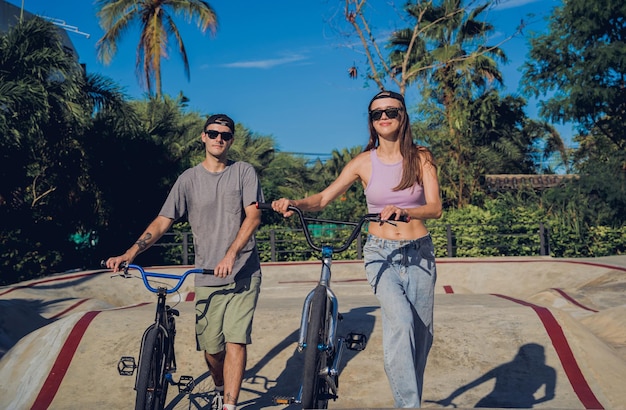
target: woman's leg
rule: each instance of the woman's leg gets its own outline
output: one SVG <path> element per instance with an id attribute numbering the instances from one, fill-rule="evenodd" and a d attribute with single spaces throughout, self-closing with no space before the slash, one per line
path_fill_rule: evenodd
<path id="1" fill-rule="evenodd" d="M 421 256 L 418 244 L 414 241 L 404 246 L 395 245 L 393 241 L 367 241 L 365 259 L 367 276 L 381 305 L 383 324 L 383 344 L 385 368 L 395 400 L 395 407 L 420 407 L 423 382 L 423 375 L 429 350 L 432 344 L 432 306 L 436 274 L 433 263 L 427 262 Z"/>

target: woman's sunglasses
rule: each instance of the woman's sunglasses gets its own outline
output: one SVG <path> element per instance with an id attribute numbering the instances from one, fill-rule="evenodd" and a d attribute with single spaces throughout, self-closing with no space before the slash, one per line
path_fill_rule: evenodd
<path id="1" fill-rule="evenodd" d="M 204 130 L 205 133 L 209 139 L 216 139 L 220 134 L 222 139 L 222 140 L 226 142 L 231 140 L 233 137 L 233 133 L 231 132 L 221 132 L 213 130 Z"/>
<path id="2" fill-rule="evenodd" d="M 390 119 L 394 119 L 398 117 L 399 116 L 399 112 L 403 109 L 399 107 L 392 107 L 390 108 L 382 109 L 378 109 L 370 111 L 369 114 L 371 121 L 377 121 L 381 119 L 383 113 Z"/>

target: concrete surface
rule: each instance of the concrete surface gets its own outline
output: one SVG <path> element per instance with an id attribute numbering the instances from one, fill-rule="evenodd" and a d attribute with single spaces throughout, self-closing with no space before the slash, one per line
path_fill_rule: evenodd
<path id="1" fill-rule="evenodd" d="M 423 408 L 443 408 L 442 400 L 450 398 L 449 407 L 576 409 L 593 408 L 626 409 L 626 256 L 592 259 L 513 258 L 439 259 L 435 315 L 435 339 L 426 371 Z M 137 356 L 142 332 L 153 319 L 154 297 L 138 279 L 112 278 L 108 270 L 67 273 L 0 288 L 0 409 L 131 409 L 134 402 L 134 377 L 118 376 L 117 363 L 121 356 Z M 262 289 L 253 329 L 253 343 L 248 349 L 248 365 L 239 404 L 241 409 L 294 409 L 298 406 L 272 405 L 272 397 L 296 395 L 299 386 L 302 359 L 296 348 L 303 299 L 314 286 L 320 271 L 319 263 L 264 264 Z M 338 400 L 329 404 L 330 409 L 377 409 L 394 407 L 382 362 L 380 308 L 364 278 L 362 262 L 334 262 L 332 283 L 344 317 L 339 334 L 355 331 L 369 335 L 368 347 L 362 352 L 346 351 L 341 372 Z M 167 409 L 206 409 L 213 385 L 200 352 L 195 352 L 193 303 L 187 301 L 193 280 L 188 280 L 180 294 L 169 299 L 180 311 L 176 348 L 179 374 L 192 375 L 198 383 L 191 395 L 179 395 L 170 387 Z M 160 267 L 152 270 L 181 273 L 185 267 Z M 549 385 L 554 385 L 554 397 L 541 401 Z"/>

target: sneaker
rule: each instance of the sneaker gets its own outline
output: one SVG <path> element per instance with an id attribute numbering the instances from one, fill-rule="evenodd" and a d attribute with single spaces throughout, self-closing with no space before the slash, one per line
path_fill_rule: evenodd
<path id="1" fill-rule="evenodd" d="M 213 397 L 211 406 L 211 410 L 223 410 L 223 392 L 215 390 L 213 394 Z"/>

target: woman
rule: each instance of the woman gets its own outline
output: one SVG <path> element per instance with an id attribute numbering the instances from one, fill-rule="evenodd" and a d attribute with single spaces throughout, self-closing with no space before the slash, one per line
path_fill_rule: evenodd
<path id="1" fill-rule="evenodd" d="M 342 194 L 358 179 L 363 184 L 369 213 L 380 213 L 382 220 L 396 220 L 409 216 L 409 222 L 370 224 L 368 238 L 364 248 L 364 256 L 366 275 L 381 305 L 383 332 L 384 365 L 394 398 L 396 407 L 415 408 L 421 405 L 424 369 L 433 338 L 433 311 L 436 270 L 432 241 L 423 220 L 440 218 L 442 211 L 436 167 L 432 154 L 427 148 L 416 145 L 413 141 L 410 124 L 403 96 L 392 91 L 382 91 L 373 97 L 368 107 L 370 138 L 365 150 L 346 165 L 337 179 L 321 192 L 299 200 L 282 199 L 272 202 L 272 208 L 287 217 L 292 215 L 287 206 L 295 206 L 305 211 L 319 211 Z"/>

